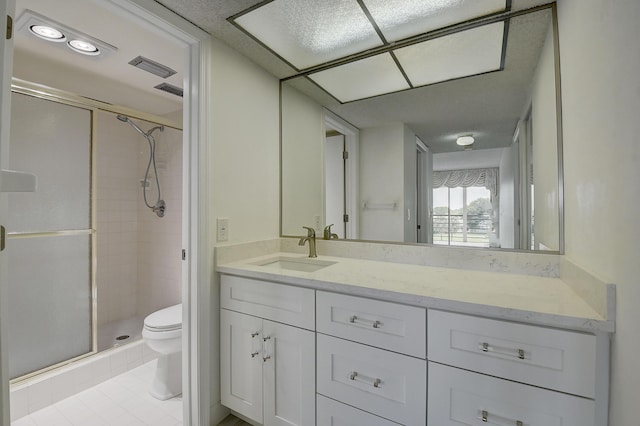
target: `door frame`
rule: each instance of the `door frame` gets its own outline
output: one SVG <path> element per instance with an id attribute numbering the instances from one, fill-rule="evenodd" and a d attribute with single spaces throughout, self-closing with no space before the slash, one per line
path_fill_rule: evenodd
<path id="1" fill-rule="evenodd" d="M 9 16 L 15 23 L 15 0 L 0 1 L 0 13 L 3 37 L 0 41 L 0 77 L 2 86 L 0 88 L 0 169 L 6 168 L 8 161 L 8 154 L 10 131 L 11 84 L 13 63 L 13 38 L 7 40 L 4 35 Z M 8 334 L 6 330 L 8 318 L 8 301 L 7 256 L 3 250 L 0 254 L 0 425 L 10 425 L 10 417 L 8 355 L 7 338 Z M 0 191 L 0 220 L 7 217 L 7 195 Z M 0 188 L 2 183 L 2 173 L 0 173 Z"/>
<path id="2" fill-rule="evenodd" d="M 210 354 L 208 350 L 210 338 L 210 280 L 213 275 L 212 248 L 214 242 L 210 240 L 209 205 L 209 149 L 210 129 L 207 118 L 209 110 L 211 75 L 211 36 L 153 0 L 108 0 L 131 18 L 165 36 L 172 37 L 184 46 L 185 58 L 183 117 L 183 197 L 182 234 L 183 248 L 186 252 L 186 260 L 183 264 L 182 278 L 183 322 L 183 360 L 182 364 L 183 390 L 183 416 L 184 425 L 207 425 L 210 421 Z"/>
<path id="3" fill-rule="evenodd" d="M 432 188 L 431 186 L 432 178 L 429 174 L 430 169 L 429 164 L 430 152 L 428 147 L 420 138 L 416 136 L 417 166 L 416 205 L 417 213 L 416 211 L 417 222 L 420 228 L 417 232 L 418 236 L 417 243 L 433 244 L 432 205 Z"/>
<path id="4" fill-rule="evenodd" d="M 206 425 L 210 423 L 211 413 L 210 354 L 208 349 L 210 342 L 210 280 L 213 275 L 212 246 L 209 217 L 210 207 L 208 202 L 210 189 L 209 172 L 209 143 L 211 132 L 207 117 L 210 110 L 211 60 L 211 36 L 153 0 L 108 0 L 107 5 L 141 25 L 158 32 L 161 36 L 173 38 L 185 48 L 185 69 L 183 115 L 183 206 L 182 241 L 187 256 L 182 269 L 183 329 L 183 402 L 183 419 L 185 425 Z M 9 425 L 9 386 L 6 339 L 7 335 L 5 331 L 8 306 L 7 302 L 6 255 L 0 253 L 0 380 L 0 425 Z M 0 92 L 0 122 L 2 130 L 0 136 L 0 166 L 6 163 L 9 140 L 10 106 L 13 46 L 12 40 L 3 39 L 0 44 L 2 88 Z M 0 16 L 15 18 L 15 0 L 0 1 Z M 6 217 L 6 195 L 0 195 L 0 217 Z"/>
<path id="5" fill-rule="evenodd" d="M 358 168 L 359 148 L 359 130 L 355 127 L 327 109 L 323 109 L 324 113 L 323 124 L 323 141 L 324 143 L 327 128 L 332 128 L 344 135 L 346 149 L 348 153 L 348 159 L 345 163 L 345 182 L 346 212 L 349 216 L 349 222 L 347 222 L 346 233 L 348 239 L 359 239 L 359 189 L 358 180 L 359 172 Z M 326 188 L 323 168 L 323 211 L 324 209 L 324 202 L 326 195 Z"/>

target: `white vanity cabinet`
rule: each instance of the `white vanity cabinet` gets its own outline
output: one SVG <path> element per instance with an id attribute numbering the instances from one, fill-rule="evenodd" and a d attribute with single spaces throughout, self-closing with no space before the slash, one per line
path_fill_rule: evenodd
<path id="1" fill-rule="evenodd" d="M 286 318 L 298 325 L 312 324 L 315 316 L 314 301 L 314 291 L 278 284 L 231 276 L 222 276 L 221 319 L 221 396 L 222 404 L 254 422 L 268 426 L 315 425 L 315 332 L 274 321 Z M 268 293 L 263 299 L 259 296 Z"/>
<path id="2" fill-rule="evenodd" d="M 223 404 L 258 425 L 370 426 L 604 426 L 608 424 L 610 330 L 606 327 L 576 324 L 560 316 L 554 318 L 535 311 L 499 309 L 485 303 L 442 304 L 447 299 L 419 298 L 385 300 L 389 294 L 372 288 L 364 290 L 359 280 L 356 286 L 315 278 L 303 282 L 306 287 L 296 285 L 303 278 L 282 276 L 282 283 L 265 280 L 278 277 L 272 273 L 264 280 L 242 277 L 242 269 L 229 268 L 221 276 L 221 392 Z M 470 309 L 477 313 L 487 311 L 486 317 L 469 314 Z M 535 325 L 536 320 L 552 326 Z"/>
<path id="3" fill-rule="evenodd" d="M 317 291 L 317 389 L 319 401 L 328 396 L 331 400 L 318 407 L 318 426 L 377 424 L 384 425 L 396 424 L 418 426 L 426 424 L 426 309 L 357 297 Z"/>
<path id="4" fill-rule="evenodd" d="M 598 367 L 608 370 L 608 360 L 599 366 L 597 337 L 591 334 L 536 326 L 433 310 L 428 310 L 428 357 L 429 361 L 428 422 L 438 426 L 489 424 L 521 426 L 598 426 L 606 424 L 601 398 L 605 398 L 607 383 L 597 384 Z"/>

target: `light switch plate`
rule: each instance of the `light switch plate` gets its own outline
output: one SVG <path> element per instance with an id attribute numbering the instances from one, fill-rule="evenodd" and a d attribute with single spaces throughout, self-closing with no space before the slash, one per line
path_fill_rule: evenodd
<path id="1" fill-rule="evenodd" d="M 217 241 L 228 241 L 229 223 L 229 219 L 227 218 L 217 218 Z"/>

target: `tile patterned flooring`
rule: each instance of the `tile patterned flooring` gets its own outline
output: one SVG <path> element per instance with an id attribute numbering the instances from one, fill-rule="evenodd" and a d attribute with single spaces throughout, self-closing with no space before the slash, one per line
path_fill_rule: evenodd
<path id="1" fill-rule="evenodd" d="M 12 422 L 11 426 L 183 426 L 182 418 L 183 414 L 181 396 L 165 401 L 160 401 L 150 396 L 148 392 L 155 370 L 156 359 L 86 390 Z M 229 426 L 236 426 L 236 423 L 229 423 Z"/>

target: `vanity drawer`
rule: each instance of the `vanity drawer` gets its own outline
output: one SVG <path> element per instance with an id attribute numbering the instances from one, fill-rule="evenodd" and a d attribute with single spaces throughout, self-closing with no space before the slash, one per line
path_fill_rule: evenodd
<path id="1" fill-rule="evenodd" d="M 230 275 L 221 275 L 221 292 L 220 299 L 221 307 L 231 310 L 311 330 L 315 330 L 315 290 Z"/>
<path id="2" fill-rule="evenodd" d="M 318 291 L 316 295 L 317 305 L 317 314 L 316 325 L 319 332 L 421 358 L 426 358 L 426 309 L 358 297 Z"/>
<path id="3" fill-rule="evenodd" d="M 551 389 L 592 398 L 595 396 L 596 345 L 596 337 L 588 334 L 547 328 L 432 310 L 428 311 L 428 359 L 450 365 Z"/>
<path id="4" fill-rule="evenodd" d="M 594 426 L 595 402 L 587 399 L 538 388 L 438 364 L 429 361 L 428 418 L 428 424 L 441 426 L 480 425 L 489 424 L 493 425 L 526 426 Z"/>
<path id="5" fill-rule="evenodd" d="M 370 426 L 398 426 L 398 424 L 347 405 L 341 403 L 325 397 L 321 395 L 317 395 L 317 426 L 361 426 L 365 425 Z"/>
<path id="6" fill-rule="evenodd" d="M 317 334 L 317 392 L 321 394 L 401 424 L 414 426 L 425 425 L 426 419 L 426 361 L 403 355 L 320 334 Z"/>

